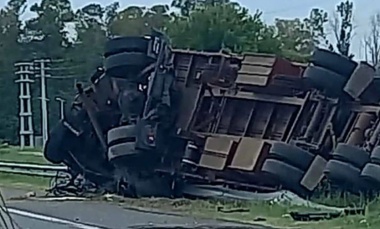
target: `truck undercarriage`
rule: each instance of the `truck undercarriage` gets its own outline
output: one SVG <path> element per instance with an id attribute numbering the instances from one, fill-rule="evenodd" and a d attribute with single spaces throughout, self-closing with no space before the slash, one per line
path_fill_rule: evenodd
<path id="1" fill-rule="evenodd" d="M 92 183 L 99 189 L 133 197 L 154 196 L 182 196 L 182 187 L 187 184 L 219 184 L 230 188 L 266 192 L 282 189 L 290 190 L 302 196 L 308 196 L 331 185 L 341 190 L 358 193 L 378 190 L 380 185 L 380 154 L 379 139 L 380 81 L 375 75 L 375 69 L 367 63 L 357 63 L 347 58 L 323 49 L 316 49 L 308 64 L 294 63 L 274 55 L 251 53 L 238 55 L 221 52 L 211 53 L 172 49 L 164 35 L 155 31 L 148 37 L 115 37 L 106 42 L 104 56 L 104 65 L 98 68 L 90 78 L 91 86 L 87 88 L 77 85 L 78 93 L 63 119 L 52 129 L 44 149 L 44 155 L 52 163 L 64 163 L 70 168 L 71 182 L 79 176 Z"/>

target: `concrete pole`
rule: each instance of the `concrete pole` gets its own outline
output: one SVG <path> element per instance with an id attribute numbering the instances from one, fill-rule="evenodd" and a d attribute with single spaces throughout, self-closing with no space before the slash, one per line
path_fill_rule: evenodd
<path id="1" fill-rule="evenodd" d="M 47 68 L 45 64 L 49 62 L 49 60 L 36 60 L 35 62 L 39 63 L 39 68 L 40 72 L 38 76 L 39 78 L 40 76 L 41 90 L 41 105 L 42 125 L 42 132 L 43 144 L 44 146 L 48 138 L 49 129 L 48 128 L 48 108 L 47 101 L 48 103 L 47 93 L 47 89 L 46 78 L 50 76 L 46 73 Z"/>
<path id="2" fill-rule="evenodd" d="M 20 62 L 15 64 L 15 67 L 19 69 L 15 73 L 19 78 L 15 82 L 19 84 L 19 108 L 20 136 L 20 148 L 24 148 L 25 146 L 34 147 L 34 133 L 33 129 L 31 97 L 31 92 L 30 88 L 32 83 L 35 82 L 31 78 L 34 73 L 33 70 L 33 63 L 29 62 L 24 62 L 22 63 Z M 29 141 L 25 140 L 28 139 Z"/>

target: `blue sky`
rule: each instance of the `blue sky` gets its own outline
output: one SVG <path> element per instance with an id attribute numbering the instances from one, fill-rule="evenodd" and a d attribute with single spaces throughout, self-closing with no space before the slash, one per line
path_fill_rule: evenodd
<path id="1" fill-rule="evenodd" d="M 341 0 L 238 0 L 237 2 L 246 7 L 253 13 L 256 9 L 263 11 L 264 20 L 270 24 L 276 18 L 283 18 L 306 17 L 311 9 L 315 7 L 321 8 L 325 10 L 330 14 Z M 380 11 L 380 0 L 354 0 L 355 8 L 355 20 L 356 29 L 352 50 L 356 55 L 360 59 L 364 58 L 360 44 L 363 37 L 368 29 L 369 20 L 369 16 Z M 119 0 L 118 2 L 124 7 L 130 5 L 142 5 L 149 6 L 160 3 L 170 4 L 171 0 Z M 71 0 L 73 7 L 78 8 L 92 2 L 95 3 L 108 4 L 114 1 L 110 0 L 99 0 L 95 1 L 91 0 Z M 28 0 L 28 5 L 30 5 L 41 0 Z M 0 0 L 0 6 L 1 8 L 7 0 Z"/>

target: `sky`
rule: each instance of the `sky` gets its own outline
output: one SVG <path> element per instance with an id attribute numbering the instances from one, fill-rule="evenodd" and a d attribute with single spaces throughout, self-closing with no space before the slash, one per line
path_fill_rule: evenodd
<path id="1" fill-rule="evenodd" d="M 342 0 L 238 0 L 234 0 L 254 13 L 258 9 L 262 11 L 264 20 L 268 23 L 273 23 L 275 18 L 291 18 L 300 17 L 302 18 L 308 16 L 311 9 L 316 7 L 321 8 L 328 12 L 331 15 L 337 4 Z M 357 59 L 364 59 L 363 49 L 361 45 L 363 38 L 369 29 L 369 17 L 377 12 L 380 12 L 380 0 L 354 0 L 355 13 L 354 16 L 354 21 L 356 28 L 351 51 L 356 55 Z M 129 5 L 150 6 L 157 4 L 170 4 L 172 0 L 118 0 L 122 8 Z M 87 5 L 89 3 L 99 3 L 103 5 L 111 4 L 112 0 L 71 0 L 74 9 Z M 27 0 L 29 6 L 36 2 L 40 2 L 40 0 Z M 0 7 L 5 5 L 6 0 L 0 0 Z"/>

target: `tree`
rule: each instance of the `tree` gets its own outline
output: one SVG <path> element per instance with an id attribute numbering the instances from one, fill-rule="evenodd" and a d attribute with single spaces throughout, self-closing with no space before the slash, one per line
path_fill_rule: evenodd
<path id="1" fill-rule="evenodd" d="M 228 0 L 172 0 L 171 6 L 176 8 L 180 10 L 182 16 L 184 16 L 188 17 L 192 11 L 193 11 L 197 9 L 204 9 L 204 8 L 209 6 L 213 6 L 230 3 L 230 1 Z"/>
<path id="2" fill-rule="evenodd" d="M 117 35 L 132 36 L 145 35 L 151 33 L 151 28 L 155 28 L 159 29 L 164 30 L 171 18 L 168 5 L 156 5 L 150 8 L 131 6 L 119 12 L 113 21 L 110 25 L 110 29 L 111 33 Z"/>
<path id="3" fill-rule="evenodd" d="M 37 16 L 26 21 L 25 32 L 25 37 L 30 41 L 28 46 L 32 49 L 27 52 L 32 54 L 37 57 L 61 58 L 65 47 L 66 47 L 70 44 L 67 31 L 65 29 L 66 23 L 73 21 L 74 14 L 69 0 L 42 0 L 40 4 L 36 3 L 30 7 L 31 11 L 37 14 Z"/>
<path id="4" fill-rule="evenodd" d="M 330 22 L 330 25 L 333 31 L 336 41 L 336 48 L 339 53 L 343 55 L 348 57 L 353 58 L 353 56 L 350 52 L 351 40 L 352 40 L 354 27 L 353 26 L 353 8 L 354 6 L 352 1 L 346 0 L 345 2 L 341 2 L 337 7 L 332 19 Z M 334 50 L 334 48 L 331 44 L 329 49 Z"/>
<path id="5" fill-rule="evenodd" d="M 253 15 L 249 14 L 247 9 L 236 4 L 218 4 L 214 6 L 206 6 L 205 8 L 192 11 L 188 17 L 183 17 L 180 15 L 175 15 L 169 26 L 167 31 L 169 36 L 172 40 L 174 46 L 178 48 L 187 48 L 208 51 L 218 51 L 225 48 L 238 52 L 244 49 L 255 49 L 251 46 L 253 42 L 248 40 L 250 39 L 257 40 L 264 27 L 261 18 L 261 13 L 257 12 Z"/>
<path id="6" fill-rule="evenodd" d="M 311 54 L 314 48 L 327 42 L 326 35 L 324 28 L 324 24 L 328 21 L 328 17 L 326 12 L 320 9 L 315 8 L 311 10 L 308 18 L 302 19 L 297 18 L 295 19 L 276 19 L 275 24 L 276 32 L 281 43 L 280 51 L 282 55 L 288 58 L 299 61 L 305 61 Z"/>
<path id="7" fill-rule="evenodd" d="M 375 15 L 371 16 L 370 21 L 370 31 L 369 35 L 364 38 L 366 54 L 367 57 L 367 51 L 369 55 L 370 55 L 369 60 L 374 66 L 379 66 L 380 64 L 380 13 L 376 13 Z"/>
<path id="8" fill-rule="evenodd" d="M 26 0 L 10 0 L 4 8 L 0 10 L 0 93 L 1 97 L 0 104 L 2 108 L 0 114 L 0 139 L 13 142 L 14 144 L 17 140 L 18 130 L 18 120 L 17 116 L 18 112 L 18 106 L 12 104 L 18 104 L 18 97 L 17 95 L 18 87 L 14 82 L 14 63 L 20 60 L 22 56 L 21 48 L 19 43 L 21 31 L 21 22 L 20 17 L 25 9 Z"/>

